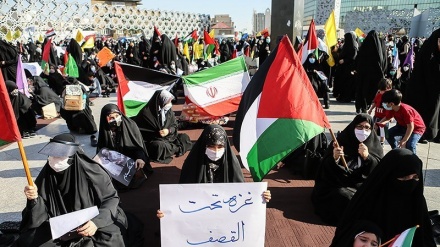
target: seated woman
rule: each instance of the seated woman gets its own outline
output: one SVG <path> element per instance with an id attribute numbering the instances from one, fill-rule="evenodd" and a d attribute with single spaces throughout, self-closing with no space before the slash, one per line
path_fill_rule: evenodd
<path id="1" fill-rule="evenodd" d="M 97 152 L 104 147 L 118 152 L 135 160 L 137 170 L 141 169 L 145 175 L 150 175 L 153 171 L 149 161 L 148 155 L 145 148 L 142 136 L 135 122 L 121 113 L 117 105 L 113 104 L 108 104 L 103 107 L 101 111 L 99 133 L 97 148 Z M 141 179 L 137 181 L 145 180 L 144 174 L 141 174 L 144 179 Z"/>
<path id="2" fill-rule="evenodd" d="M 327 80 L 328 80 L 324 74 L 324 68 L 322 64 L 323 63 L 327 64 L 326 59 L 328 55 L 321 53 L 322 59 L 316 58 L 315 52 L 308 54 L 307 60 L 304 62 L 303 66 L 305 70 L 315 92 L 318 98 L 322 97 L 324 101 L 324 105 L 325 109 L 329 109 L 329 88 L 327 84 Z"/>
<path id="3" fill-rule="evenodd" d="M 17 86 L 15 82 L 8 80 L 4 83 L 6 83 L 6 87 L 8 91 L 11 103 L 20 132 L 23 138 L 27 138 L 36 136 L 35 128 L 37 123 L 36 119 L 36 115 L 31 107 L 32 101 L 20 92 L 19 91 Z"/>
<path id="4" fill-rule="evenodd" d="M 388 152 L 383 158 L 375 169 L 353 197 L 345 211 L 342 218 L 337 227 L 331 246 L 337 247 L 342 246 L 343 236 L 351 222 L 361 219 L 368 220 L 376 223 L 383 231 L 383 242 L 390 240 L 407 229 L 418 225 L 412 242 L 412 246 L 425 247 L 435 247 L 431 223 L 428 212 L 426 201 L 423 194 L 423 175 L 422 171 L 423 163 L 417 156 L 407 149 L 395 149 Z"/>
<path id="5" fill-rule="evenodd" d="M 356 191 L 379 162 L 383 155 L 383 150 L 378 137 L 372 129 L 374 125 L 372 117 L 367 114 L 359 114 L 354 119 L 337 137 L 340 147 L 337 147 L 335 142 L 331 143 L 318 169 L 311 198 L 315 208 L 315 212 L 328 224 L 336 225 L 341 217 L 343 212 Z M 341 156 L 344 156 L 348 167 L 344 167 Z"/>
<path id="6" fill-rule="evenodd" d="M 345 229 L 346 230 L 341 237 L 341 241 L 336 245 L 339 247 L 380 247 L 381 243 L 382 230 L 374 223 L 366 220 L 358 220 Z"/>
<path id="7" fill-rule="evenodd" d="M 54 103 L 57 112 L 59 114 L 62 103 L 59 96 L 56 94 L 42 78 L 38 76 L 32 76 L 29 71 L 25 69 L 26 74 L 28 82 L 30 82 L 33 87 L 32 93 L 33 97 L 33 108 L 38 115 L 43 115 L 42 108 L 47 105 Z"/>
<path id="8" fill-rule="evenodd" d="M 205 128 L 201 135 L 191 150 L 183 164 L 179 182 L 180 184 L 191 183 L 229 183 L 244 182 L 244 178 L 240 164 L 230 145 L 226 131 L 219 125 L 212 124 L 205 127 Z M 268 203 L 271 198 L 271 194 L 269 190 L 263 192 L 262 196 Z M 156 214 L 160 219 L 165 215 L 159 209 Z"/>
<path id="9" fill-rule="evenodd" d="M 180 156 L 184 154 L 187 150 L 191 148 L 191 142 L 188 135 L 177 132 L 177 127 L 178 125 L 174 113 L 171 109 L 172 105 L 171 101 L 174 97 L 171 93 L 166 90 L 158 90 L 153 95 L 148 104 L 140 111 L 138 115 L 133 118 L 140 130 L 146 146 L 149 158 L 153 161 L 167 164 L 171 162 L 173 155 Z"/>
<path id="10" fill-rule="evenodd" d="M 20 229 L 21 233 L 17 242 L 18 246 L 121 246 L 125 246 L 124 239 L 127 228 L 127 220 L 125 214 L 119 207 L 119 197 L 111 182 L 109 175 L 95 162 L 85 155 L 79 144 L 75 142 L 75 137 L 70 134 L 60 134 L 51 139 L 49 143 L 42 148 L 39 153 L 48 155 L 48 161 L 36 178 L 34 186 L 26 186 L 24 191 L 28 201 L 22 214 L 23 218 Z M 99 215 L 90 220 L 76 230 L 79 236 L 75 239 L 64 241 L 60 239 L 52 239 L 49 222 L 49 218 L 84 209 L 97 205 L 99 211 Z"/>

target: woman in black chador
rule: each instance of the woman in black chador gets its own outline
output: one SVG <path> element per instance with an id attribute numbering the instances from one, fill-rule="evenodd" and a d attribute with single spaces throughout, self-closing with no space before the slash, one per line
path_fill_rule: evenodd
<path id="1" fill-rule="evenodd" d="M 316 214 L 320 216 L 326 223 L 336 225 L 341 217 L 350 200 L 358 189 L 377 165 L 383 156 L 383 150 L 378 137 L 373 129 L 374 125 L 372 117 L 367 114 L 359 114 L 354 119 L 337 137 L 339 148 L 332 142 L 327 151 L 319 167 L 315 181 L 315 185 L 312 194 L 312 201 L 314 205 Z M 342 154 L 347 162 L 348 170 L 344 166 L 341 159 Z"/>
<path id="2" fill-rule="evenodd" d="M 5 81 L 7 80 L 16 81 L 18 54 L 17 49 L 12 45 L 3 40 L 0 39 L 0 68 L 2 71 L 3 76 Z"/>
<path id="3" fill-rule="evenodd" d="M 321 64 L 326 61 L 326 57 L 328 56 L 321 52 L 320 55 L 321 58 L 316 58 L 315 52 L 309 54 L 306 61 L 304 62 L 303 66 L 305 70 L 315 92 L 317 96 L 323 98 L 324 102 L 325 109 L 329 109 L 329 89 L 327 83 L 327 79 L 324 73 L 324 68 Z"/>
<path id="4" fill-rule="evenodd" d="M 37 122 L 35 114 L 31 107 L 32 101 L 20 92 L 19 91 L 16 84 L 12 81 L 9 80 L 5 81 L 6 85 L 9 95 L 11 103 L 19 129 L 23 138 L 27 138 L 31 136 L 35 136 L 35 130 Z"/>
<path id="5" fill-rule="evenodd" d="M 230 145 L 227 134 L 221 126 L 217 125 L 207 125 L 201 135 L 191 150 L 182 167 L 179 183 L 219 183 L 244 182 L 244 179 L 240 164 Z"/>
<path id="6" fill-rule="evenodd" d="M 426 130 L 422 138 L 426 140 L 433 140 L 438 143 L 440 143 L 440 85 L 439 81 L 440 75 L 440 29 L 436 29 L 431 35 L 423 44 L 415 60 L 414 70 L 404 95 L 404 101 L 415 108 L 419 112 L 423 119 L 426 126 Z"/>
<path id="7" fill-rule="evenodd" d="M 383 78 L 386 73 L 387 65 L 387 52 L 384 41 L 375 30 L 371 30 L 368 34 L 359 50 L 358 55 L 356 59 L 357 63 L 357 78 L 356 101 L 355 105 L 357 113 L 365 113 L 373 100 L 378 90 L 379 81 Z"/>
<path id="8" fill-rule="evenodd" d="M 79 246 L 83 247 L 100 246 L 125 246 L 124 239 L 128 225 L 126 215 L 118 206 L 120 201 L 117 193 L 112 184 L 109 176 L 100 165 L 85 155 L 79 144 L 75 142 L 75 137 L 70 134 L 61 134 L 54 137 L 39 153 L 48 155 L 48 161 L 39 174 L 35 181 L 35 186 L 25 186 L 25 194 L 27 198 L 27 203 L 23 213 L 23 218 L 20 228 L 20 237 L 17 242 L 17 246 L 31 247 L 36 246 Z M 49 222 L 49 218 L 51 218 L 97 205 L 99 211 L 98 215 L 76 229 L 77 236 L 70 240 L 52 239 Z"/>
<path id="9" fill-rule="evenodd" d="M 104 147 L 118 152 L 135 160 L 137 170 L 142 169 L 146 175 L 151 174 L 153 171 L 149 161 L 148 155 L 145 148 L 142 136 L 135 122 L 121 113 L 117 105 L 113 104 L 108 104 L 103 107 L 101 111 L 99 133 L 97 152 Z"/>
<path id="10" fill-rule="evenodd" d="M 174 97 L 171 93 L 166 90 L 158 90 L 153 95 L 146 106 L 133 118 L 140 130 L 146 146 L 148 154 L 151 160 L 161 163 L 170 163 L 173 155 L 181 156 L 191 147 L 191 142 L 187 134 L 178 133 L 177 122 L 175 115 L 171 108 Z"/>
<path id="11" fill-rule="evenodd" d="M 346 103 L 350 102 L 354 99 L 356 86 L 355 81 L 355 62 L 358 52 L 358 43 L 356 35 L 354 32 L 349 32 L 344 35 L 344 44 L 340 53 L 337 70 L 335 72 L 334 86 L 333 93 L 337 100 L 337 101 Z"/>
<path id="12" fill-rule="evenodd" d="M 386 242 L 407 229 L 418 225 L 413 239 L 412 246 L 423 247 L 435 247 L 430 219 L 429 218 L 427 206 L 423 193 L 423 175 L 422 170 L 423 162 L 408 149 L 394 149 L 387 153 L 354 196 L 350 202 L 336 230 L 331 246 L 336 247 L 341 246 L 344 234 L 352 222 L 361 219 L 368 220 L 377 224 L 383 230 L 383 242 Z"/>
<path id="13" fill-rule="evenodd" d="M 56 110 L 59 114 L 62 103 L 59 96 L 56 94 L 42 78 L 38 76 L 32 76 L 28 70 L 25 70 L 27 78 L 32 81 L 33 89 L 32 93 L 33 97 L 33 103 L 32 107 L 38 114 L 43 115 L 42 111 L 42 107 L 54 103 Z"/>

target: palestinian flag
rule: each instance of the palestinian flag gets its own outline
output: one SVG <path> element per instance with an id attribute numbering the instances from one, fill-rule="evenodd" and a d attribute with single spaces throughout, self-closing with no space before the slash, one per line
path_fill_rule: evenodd
<path id="1" fill-rule="evenodd" d="M 296 54 L 288 37 L 284 36 L 278 45 L 252 78 L 242 97 L 236 117 L 233 136 L 234 145 L 239 152 L 243 165 L 250 171 L 254 181 L 261 181 L 268 172 L 283 158 L 315 136 L 323 132 L 326 128 L 330 128 L 329 122 L 317 97 L 298 56 Z"/>
<path id="2" fill-rule="evenodd" d="M 43 49 L 42 59 L 41 64 L 41 68 L 42 68 L 44 72 L 48 73 L 49 69 L 49 65 L 50 55 L 52 39 L 48 39 Z"/>
<path id="3" fill-rule="evenodd" d="M 191 33 L 186 36 L 183 40 L 185 43 L 190 42 L 196 42 L 198 39 L 197 30 L 193 30 Z"/>
<path id="4" fill-rule="evenodd" d="M 0 146 L 12 142 L 21 141 L 21 137 L 20 132 L 18 128 L 17 123 L 13 109 L 10 101 L 9 94 L 7 90 L 6 86 L 1 70 L 0 71 L 0 107 L 3 111 L 0 111 L 0 122 L 2 123 L 0 126 Z"/>
<path id="5" fill-rule="evenodd" d="M 117 95 L 118 101 L 118 105 L 122 112 L 128 117 L 136 116 L 139 112 L 148 102 L 156 90 L 170 89 L 179 78 L 179 77 L 154 70 L 128 64 L 115 62 L 115 66 L 116 74 L 119 82 Z"/>
<path id="6" fill-rule="evenodd" d="M 225 62 L 217 66 L 186 76 L 182 77 L 184 82 L 184 92 L 187 99 L 187 103 L 190 102 L 201 108 L 207 113 L 212 116 L 222 116 L 237 111 L 243 92 L 249 83 L 250 79 L 244 58 L 240 57 L 235 59 Z"/>
<path id="7" fill-rule="evenodd" d="M 400 235 L 396 236 L 394 242 L 391 242 L 393 243 L 388 246 L 391 247 L 411 247 L 415 232 L 418 227 L 419 226 L 415 226 L 415 227 L 410 228 L 401 233 Z"/>
<path id="8" fill-rule="evenodd" d="M 316 33 L 314 20 L 312 18 L 306 38 L 302 47 L 302 52 L 298 54 L 302 54 L 301 64 L 303 64 L 306 60 L 309 54 L 315 51 L 316 52 L 318 52 L 319 41 L 317 36 Z M 316 53 L 316 58 L 318 58 L 318 54 Z M 327 50 L 324 51 L 327 52 Z"/>

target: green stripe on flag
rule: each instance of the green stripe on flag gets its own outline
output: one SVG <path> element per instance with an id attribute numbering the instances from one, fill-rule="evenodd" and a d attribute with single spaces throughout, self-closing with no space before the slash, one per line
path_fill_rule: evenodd
<path id="1" fill-rule="evenodd" d="M 188 76 L 183 77 L 185 84 L 189 87 L 195 86 L 199 86 L 202 84 L 208 83 L 226 78 L 234 75 L 241 74 L 247 71 L 247 69 L 244 58 L 241 55 L 239 58 L 233 59 L 219 65 L 193 74 Z"/>
<path id="2" fill-rule="evenodd" d="M 8 144 L 9 142 L 1 140 L 0 141 L 0 146 L 2 146 Z"/>
<path id="3" fill-rule="evenodd" d="M 131 117 L 136 116 L 139 112 L 148 102 L 143 102 L 132 100 L 124 100 L 125 113 L 127 117 Z"/>
<path id="4" fill-rule="evenodd" d="M 402 245 L 402 247 L 411 247 L 412 245 L 413 240 L 417 227 L 412 227 L 414 228 L 409 229 L 409 231 L 406 236 Z"/>
<path id="5" fill-rule="evenodd" d="M 247 159 L 252 176 L 254 181 L 261 181 L 266 174 L 283 158 L 297 148 L 324 131 L 324 128 L 310 121 L 295 119 L 277 119 L 274 123 L 269 126 L 260 136 L 247 155 Z"/>

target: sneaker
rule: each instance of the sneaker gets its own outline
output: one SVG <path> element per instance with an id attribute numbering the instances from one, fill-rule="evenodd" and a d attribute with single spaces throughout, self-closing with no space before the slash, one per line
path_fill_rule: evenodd
<path id="1" fill-rule="evenodd" d="M 26 131 L 24 131 L 22 135 L 22 139 L 26 139 L 30 138 L 30 136 L 28 132 Z"/>
<path id="2" fill-rule="evenodd" d="M 36 132 L 34 131 L 36 130 L 31 130 L 30 132 L 29 130 L 29 135 L 31 138 L 37 136 Z"/>
<path id="3" fill-rule="evenodd" d="M 425 139 L 421 139 L 417 142 L 423 144 L 428 144 L 428 141 Z"/>

